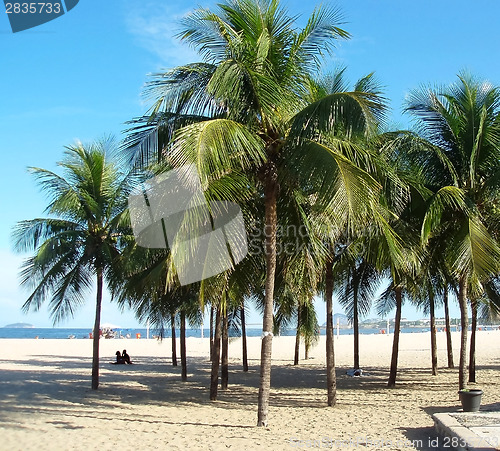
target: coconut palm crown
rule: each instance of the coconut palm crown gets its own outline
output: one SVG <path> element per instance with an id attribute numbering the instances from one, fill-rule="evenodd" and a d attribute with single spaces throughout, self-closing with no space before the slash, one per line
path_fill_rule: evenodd
<path id="1" fill-rule="evenodd" d="M 67 147 L 64 160 L 58 163 L 65 176 L 40 168 L 29 168 L 50 201 L 46 211 L 51 217 L 34 219 L 19 222 L 13 232 L 15 250 L 22 252 L 34 252 L 22 265 L 20 284 L 33 291 L 23 306 L 24 311 L 38 310 L 48 298 L 50 314 L 55 323 L 73 315 L 85 301 L 95 282 L 97 288 L 92 371 L 92 389 L 98 389 L 99 336 L 103 281 L 113 279 L 114 267 L 124 242 L 131 238 L 127 206 L 127 200 L 135 177 L 120 172 L 118 166 L 114 164 L 106 151 L 107 143 L 98 143 L 88 146 L 78 145 Z"/>
<path id="2" fill-rule="evenodd" d="M 499 273 L 500 249 L 497 235 L 500 177 L 500 88 L 486 81 L 479 80 L 466 73 L 461 73 L 457 82 L 447 87 L 424 88 L 411 92 L 406 110 L 414 116 L 421 135 L 429 144 L 407 156 L 418 163 L 434 193 L 429 197 L 421 231 L 423 244 L 440 245 L 459 287 L 458 297 L 461 310 L 462 330 L 459 381 L 460 389 L 464 388 L 466 381 L 465 366 L 468 321 L 467 306 L 467 297 L 476 297 L 485 290 L 483 285 Z"/>
<path id="3" fill-rule="evenodd" d="M 276 0 L 230 0 L 218 5 L 215 10 L 197 9 L 182 20 L 179 37 L 198 51 L 203 60 L 154 75 L 146 90 L 146 95 L 153 103 L 147 115 L 134 121 L 126 142 L 134 162 L 140 166 L 167 159 L 172 167 L 195 163 L 205 190 L 214 180 L 225 179 L 225 190 L 237 201 L 237 190 L 228 189 L 235 179 L 243 175 L 250 180 L 245 186 L 259 186 L 259 198 L 264 205 L 265 258 L 266 268 L 261 371 L 258 417 L 258 425 L 267 425 L 270 382 L 274 287 L 276 269 L 277 211 L 279 193 L 285 193 L 289 172 L 282 170 L 286 162 L 310 166 L 312 161 L 321 162 L 312 173 L 297 168 L 296 173 L 310 174 L 309 186 L 323 187 L 329 200 L 335 197 L 340 212 L 366 210 L 364 206 L 374 198 L 377 183 L 344 155 L 346 141 L 331 139 L 331 132 L 341 127 L 345 136 L 375 129 L 385 105 L 379 94 L 363 90 L 344 92 L 337 90 L 316 100 L 311 95 L 312 81 L 319 71 L 324 56 L 331 52 L 337 40 L 349 37 L 348 33 L 339 27 L 342 20 L 338 10 L 321 6 L 316 9 L 301 30 L 296 26 L 296 19 Z M 307 162 L 301 155 L 314 153 L 315 157 Z M 332 218 L 345 222 L 345 214 L 336 214 Z M 337 230 L 342 230 L 346 224 L 335 224 Z"/>

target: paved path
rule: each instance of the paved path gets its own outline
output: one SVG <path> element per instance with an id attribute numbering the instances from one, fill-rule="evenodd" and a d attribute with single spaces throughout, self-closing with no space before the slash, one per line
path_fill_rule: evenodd
<path id="1" fill-rule="evenodd" d="M 500 412 L 459 412 L 455 413 L 437 413 L 433 415 L 435 427 L 442 437 L 441 444 L 443 449 L 452 449 L 472 451 L 489 450 L 500 450 Z"/>

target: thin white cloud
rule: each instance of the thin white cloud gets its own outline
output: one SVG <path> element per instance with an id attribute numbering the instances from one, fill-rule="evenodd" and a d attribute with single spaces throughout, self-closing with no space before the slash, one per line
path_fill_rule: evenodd
<path id="1" fill-rule="evenodd" d="M 172 2 L 160 2 L 147 0 L 142 2 L 132 1 L 126 1 L 125 23 L 130 33 L 134 35 L 139 46 L 159 57 L 159 66 L 168 68 L 199 60 L 198 55 L 190 48 L 175 37 L 179 30 L 179 20 L 197 5 L 186 6 L 185 2 L 176 3 Z"/>

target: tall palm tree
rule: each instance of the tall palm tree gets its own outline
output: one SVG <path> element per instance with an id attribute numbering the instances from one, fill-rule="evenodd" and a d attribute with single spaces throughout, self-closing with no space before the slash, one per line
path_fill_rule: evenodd
<path id="1" fill-rule="evenodd" d="M 428 248 L 413 282 L 409 288 L 412 299 L 417 306 L 422 309 L 425 314 L 429 314 L 430 322 L 431 348 L 431 365 L 432 375 L 436 376 L 438 372 L 437 334 L 435 310 L 438 305 L 439 299 L 439 295 L 446 292 L 448 284 L 447 266 L 440 247 L 436 246 L 432 248 Z M 449 324 L 449 315 L 447 312 L 447 321 Z"/>
<path id="2" fill-rule="evenodd" d="M 434 194 L 428 199 L 426 215 L 423 222 L 421 235 L 424 243 L 431 245 L 433 238 L 442 237 L 445 243 L 445 255 L 458 286 L 458 298 L 461 314 L 461 338 L 459 372 L 459 389 L 467 385 L 466 364 L 468 317 L 467 299 L 477 297 L 484 289 L 484 283 L 499 273 L 500 248 L 488 219 L 497 202 L 500 185 L 500 88 L 486 81 L 481 81 L 463 72 L 456 82 L 448 87 L 424 88 L 411 92 L 406 109 L 416 118 L 420 133 L 430 144 L 414 154 L 422 169 L 434 183 Z"/>
<path id="3" fill-rule="evenodd" d="M 397 377 L 398 367 L 399 345 L 402 312 L 402 308 L 405 300 L 405 289 L 404 278 L 402 277 L 396 271 L 396 275 L 389 286 L 376 301 L 379 315 L 383 316 L 395 308 L 395 316 L 393 334 L 393 342 L 391 355 L 390 370 L 387 386 L 391 388 L 395 386 Z"/>
<path id="4" fill-rule="evenodd" d="M 23 307 L 25 311 L 38 310 L 48 297 L 50 313 L 55 323 L 75 314 L 76 310 L 85 302 L 85 296 L 92 287 L 92 279 L 96 280 L 96 309 L 93 340 L 92 389 L 97 389 L 99 384 L 99 333 L 103 290 L 105 281 L 116 283 L 116 273 L 118 258 L 125 243 L 131 239 L 127 206 L 128 196 L 133 186 L 135 177 L 128 173 L 121 172 L 119 166 L 113 162 L 111 153 L 113 143 L 109 141 L 85 146 L 80 144 L 67 147 L 64 160 L 58 163 L 64 175 L 40 168 L 30 168 L 30 172 L 35 176 L 44 192 L 48 195 L 50 202 L 45 211 L 52 217 L 21 221 L 14 229 L 14 246 L 19 251 L 34 251 L 34 255 L 28 258 L 22 265 L 21 284 L 33 290 Z"/>
<path id="5" fill-rule="evenodd" d="M 343 271 L 339 271 L 338 277 L 342 279 L 342 289 L 339 293 L 339 302 L 343 306 L 348 318 L 353 323 L 354 341 L 354 352 L 353 369 L 360 369 L 359 348 L 359 321 L 360 317 L 369 313 L 371 309 L 373 299 L 375 298 L 375 294 L 381 282 L 381 274 L 374 266 L 367 262 L 362 255 L 354 259 L 350 258 L 340 262 L 339 267 L 344 263 L 345 267 Z"/>
<path id="6" fill-rule="evenodd" d="M 478 298 L 470 298 L 472 316 L 471 321 L 471 337 L 469 355 L 469 371 L 468 382 L 476 382 L 476 336 L 477 322 L 478 318 L 488 321 L 494 318 L 497 319 L 500 305 L 500 287 L 498 284 L 498 278 L 494 278 L 484 285 L 484 293 Z"/>
<path id="7" fill-rule="evenodd" d="M 312 77 L 318 70 L 323 54 L 329 52 L 337 39 L 349 37 L 339 26 L 339 11 L 321 7 L 316 9 L 302 30 L 297 30 L 294 18 L 275 0 L 232 0 L 220 5 L 215 13 L 206 9 L 198 9 L 183 19 L 180 37 L 195 48 L 203 58 L 203 62 L 183 66 L 163 74 L 158 74 L 148 86 L 147 93 L 154 101 L 149 116 L 135 120 L 127 145 L 135 148 L 135 162 L 151 161 L 149 155 L 162 152 L 174 167 L 194 162 L 204 184 L 227 173 L 239 174 L 245 173 L 257 181 L 264 208 L 265 256 L 266 269 L 258 417 L 258 425 L 267 425 L 269 403 L 276 252 L 277 201 L 285 180 L 280 175 L 280 166 L 286 162 L 286 152 L 293 149 L 302 154 L 312 151 L 323 154 L 336 169 L 337 173 L 349 174 L 352 182 L 347 193 L 340 190 L 337 201 L 363 197 L 363 189 L 355 190 L 356 179 L 361 173 L 337 148 L 343 144 L 333 140 L 314 145 L 318 129 L 325 130 L 346 110 L 356 110 L 357 126 L 364 126 L 380 108 L 379 98 L 363 91 L 329 95 L 312 104 L 306 99 Z M 302 134 L 307 128 L 316 129 L 307 135 Z M 325 172 L 319 174 L 324 180 Z"/>
<path id="8" fill-rule="evenodd" d="M 351 246 L 359 231 L 370 227 L 385 236 L 394 244 L 397 240 L 390 227 L 380 202 L 382 186 L 379 180 L 384 173 L 384 163 L 374 151 L 370 141 L 377 136 L 379 125 L 384 123 L 385 100 L 381 95 L 380 89 L 372 74 L 361 78 L 351 90 L 345 79 L 345 69 L 341 69 L 320 81 L 310 80 L 306 98 L 310 104 L 294 117 L 292 128 L 300 137 L 285 167 L 288 181 L 295 178 L 300 180 L 303 194 L 310 204 L 307 213 L 308 233 L 313 237 L 311 241 L 319 240 L 325 249 L 325 255 L 321 258 L 324 272 L 324 293 L 326 304 L 326 333 L 327 397 L 329 407 L 336 404 L 336 391 L 333 331 L 333 297 L 334 276 L 332 267 Z M 311 187 L 322 186 L 314 192 Z"/>

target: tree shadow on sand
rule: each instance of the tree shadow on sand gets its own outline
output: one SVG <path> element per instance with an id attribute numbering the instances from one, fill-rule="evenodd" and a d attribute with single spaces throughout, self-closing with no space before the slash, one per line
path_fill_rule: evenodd
<path id="1" fill-rule="evenodd" d="M 134 365 L 113 365 L 110 359 L 101 358 L 100 373 L 100 388 L 96 391 L 90 390 L 91 359 L 72 356 L 45 356 L 33 355 L 29 359 L 10 361 L 16 366 L 16 370 L 0 370 L 0 399 L 12 405 L 43 406 L 57 401 L 86 405 L 98 401 L 105 406 L 118 403 L 141 404 L 181 405 L 185 403 L 194 403 L 227 409 L 256 404 L 259 379 L 259 366 L 251 366 L 248 372 L 242 372 L 238 363 L 234 363 L 230 370 L 230 389 L 219 392 L 219 403 L 209 401 L 210 365 L 206 358 L 188 358 L 188 382 L 181 382 L 180 368 L 169 365 L 169 359 L 149 356 L 142 356 L 134 360 Z M 295 366 L 288 365 L 273 367 L 272 390 L 272 405 L 278 407 L 321 407 L 326 401 L 326 381 L 325 370 L 322 366 L 308 365 Z M 381 374 L 386 373 L 370 368 L 370 377 L 352 378 L 345 376 L 345 369 L 339 367 L 337 371 L 339 389 L 382 390 L 384 385 Z"/>

